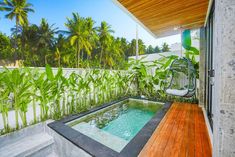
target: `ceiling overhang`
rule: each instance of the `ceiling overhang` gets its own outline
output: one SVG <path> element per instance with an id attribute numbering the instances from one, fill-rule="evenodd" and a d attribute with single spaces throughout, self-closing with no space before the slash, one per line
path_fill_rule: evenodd
<path id="1" fill-rule="evenodd" d="M 113 0 L 117 5 L 125 11 L 133 18 L 138 22 L 147 30 L 156 37 L 162 37 L 177 34 L 182 30 L 189 29 L 196 29 L 204 26 L 208 8 L 209 0 Z"/>

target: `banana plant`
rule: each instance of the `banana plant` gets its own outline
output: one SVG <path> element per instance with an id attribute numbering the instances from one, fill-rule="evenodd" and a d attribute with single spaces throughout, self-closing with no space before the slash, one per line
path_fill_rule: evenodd
<path id="1" fill-rule="evenodd" d="M 90 77 L 90 81 L 92 82 L 90 82 L 92 87 L 91 92 L 91 98 L 92 96 L 91 101 L 92 106 L 96 106 L 97 104 L 97 89 L 99 85 L 97 82 L 99 82 L 98 78 L 99 80 L 98 73 L 99 75 L 99 70 L 95 69 L 94 68 L 91 72 Z"/>
<path id="2" fill-rule="evenodd" d="M 37 81 L 36 81 L 40 74 L 38 70 L 37 68 L 36 70 L 36 68 L 32 70 L 31 68 L 26 68 L 25 71 L 27 71 L 29 79 L 28 79 L 31 86 L 30 85 L 30 89 L 31 93 L 30 92 L 32 102 L 33 112 L 33 124 L 37 123 L 38 120 L 37 119 L 36 107 L 37 97 L 37 87 L 36 89 L 37 85 Z"/>
<path id="3" fill-rule="evenodd" d="M 119 71 L 109 71 L 109 75 L 110 81 L 109 79 L 110 82 L 109 87 L 108 85 L 110 92 L 109 91 L 110 95 L 109 93 L 109 99 L 112 100 L 117 98 L 116 91 L 118 84 L 119 86 L 117 78 L 118 76 Z"/>
<path id="4" fill-rule="evenodd" d="M 99 87 L 99 93 L 100 103 L 104 103 L 106 99 L 106 92 L 107 94 L 106 89 L 106 84 L 107 86 L 106 79 L 107 77 L 106 76 L 107 74 L 105 70 L 102 70 L 100 74 L 100 83 L 101 83 Z"/>
<path id="5" fill-rule="evenodd" d="M 77 92 L 76 93 L 77 88 L 78 76 L 77 74 L 73 72 L 69 77 L 68 80 L 68 92 L 69 100 L 70 100 L 67 105 L 68 105 L 69 111 L 68 110 L 69 114 L 74 113 L 75 113 L 76 109 L 77 100 L 76 102 Z"/>
<path id="6" fill-rule="evenodd" d="M 27 77 L 25 72 L 18 69 L 10 70 L 5 68 L 5 75 L 4 82 L 7 88 L 13 95 L 13 104 L 15 112 L 16 129 L 19 129 L 19 118 L 18 116 L 20 115 L 24 126 L 27 126 L 27 122 L 26 113 L 28 109 L 28 105 L 31 99 L 30 98 L 30 91 L 29 93 L 30 84 Z"/>
<path id="7" fill-rule="evenodd" d="M 162 98 L 160 99 L 165 99 L 166 95 L 167 96 L 164 90 L 166 86 L 170 83 L 170 81 L 168 77 L 169 73 L 169 68 L 171 64 L 173 61 L 174 60 L 178 58 L 178 56 L 174 55 L 170 56 L 161 56 L 161 58 L 157 60 L 154 61 L 152 66 L 156 67 L 155 68 L 155 72 L 153 78 L 153 80 L 154 84 L 158 86 L 159 88 L 156 93 Z"/>
<path id="8" fill-rule="evenodd" d="M 83 77 L 81 75 L 80 78 L 78 81 L 78 89 L 80 96 L 79 94 L 80 102 L 80 106 L 81 108 L 79 109 L 85 110 L 91 107 L 89 106 L 91 105 L 88 105 L 90 101 L 89 96 L 88 97 L 90 90 L 90 89 L 89 85 L 91 81 L 89 78 L 89 72 L 86 72 Z"/>
<path id="9" fill-rule="evenodd" d="M 62 116 L 67 114 L 66 104 L 66 98 L 65 93 L 67 84 L 67 80 L 66 79 L 63 75 L 63 71 L 62 68 L 58 68 L 58 70 L 56 74 L 54 76 L 52 69 L 49 65 L 46 65 L 46 73 L 47 79 L 50 85 L 49 93 L 48 98 L 49 98 L 48 101 L 50 105 L 51 115 L 52 115 L 54 119 L 58 119 Z M 61 100 L 62 102 L 62 110 L 61 107 Z"/>
<path id="10" fill-rule="evenodd" d="M 149 93 L 149 89 L 150 91 L 152 87 L 153 89 L 152 75 L 148 74 L 148 70 L 146 64 L 146 62 L 144 62 L 141 60 L 134 60 L 129 64 L 131 64 L 130 69 L 134 74 L 135 75 L 138 92 L 138 95 L 143 95 L 147 96 L 151 95 Z"/>
<path id="11" fill-rule="evenodd" d="M 0 73 L 0 96 L 1 94 L 0 101 L 0 112 L 2 115 L 2 116 L 4 127 L 5 132 L 9 132 L 10 128 L 9 125 L 8 116 L 8 112 L 10 108 L 10 104 L 9 99 L 10 92 L 8 88 L 7 89 L 4 83 L 4 73 Z"/>
<path id="12" fill-rule="evenodd" d="M 43 121 L 47 119 L 48 118 L 49 104 L 49 100 L 50 100 L 49 98 L 51 90 L 51 85 L 48 79 L 46 79 L 46 73 L 41 73 L 38 78 L 33 78 L 35 82 L 36 90 L 37 88 L 38 93 L 35 94 L 36 98 L 39 102 L 40 108 L 40 119 Z"/>

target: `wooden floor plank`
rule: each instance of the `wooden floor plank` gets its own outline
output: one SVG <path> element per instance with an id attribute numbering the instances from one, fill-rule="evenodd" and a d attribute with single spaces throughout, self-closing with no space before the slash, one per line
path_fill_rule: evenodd
<path id="1" fill-rule="evenodd" d="M 202 146 L 201 148 L 202 143 L 201 142 L 202 140 L 200 134 L 200 127 L 199 129 L 200 123 L 198 117 L 199 111 L 197 107 L 194 107 L 195 113 L 194 122 L 195 120 L 195 127 L 194 125 L 195 133 L 195 139 L 197 139 L 195 142 L 195 157 L 202 157 L 203 155 Z"/>
<path id="2" fill-rule="evenodd" d="M 209 139 L 209 136 L 207 132 L 205 123 L 202 122 L 206 121 L 204 119 L 203 112 L 200 110 L 198 110 L 198 114 L 197 114 L 199 121 L 200 122 L 196 125 L 199 125 L 200 133 L 200 135 L 201 139 Z M 209 142 L 207 141 L 209 140 L 201 140 L 201 142 L 203 152 L 203 156 L 205 157 L 209 156 L 205 154 L 209 154 L 211 157 L 211 146 Z"/>
<path id="3" fill-rule="evenodd" d="M 152 136 L 144 147 L 142 151 L 140 152 L 139 157 L 199 157 L 204 157 L 202 156 L 211 157 L 212 155 L 212 150 L 204 118 L 203 113 L 201 109 L 198 105 L 194 104 L 184 103 L 173 103 L 171 107 L 159 125 L 154 132 Z"/>
<path id="4" fill-rule="evenodd" d="M 182 130 L 183 132 L 183 140 L 180 147 L 178 154 L 178 156 L 182 157 L 186 157 L 188 156 L 187 153 L 187 149 L 189 138 L 187 137 L 188 135 L 189 117 L 189 113 L 190 109 L 191 106 L 187 105 L 186 107 L 185 105 L 185 109 L 187 112 L 185 120 L 186 124 L 185 122 L 184 129 Z"/>
<path id="5" fill-rule="evenodd" d="M 174 141 L 174 146 L 173 150 L 172 150 L 170 155 L 168 156 L 171 157 L 178 157 L 179 155 L 179 150 L 183 141 L 184 137 L 184 129 L 186 122 L 186 120 L 184 119 L 186 119 L 188 115 L 186 114 L 188 114 L 187 110 L 185 110 L 183 111 L 184 115 L 184 116 L 181 120 L 180 126 L 177 131 L 177 135 Z"/>
<path id="6" fill-rule="evenodd" d="M 152 145 L 154 145 L 155 141 L 157 141 L 159 133 L 158 135 L 158 132 L 162 132 L 163 131 L 163 127 L 167 127 L 169 125 L 165 125 L 163 124 L 168 124 L 172 117 L 173 115 L 174 117 L 174 113 L 177 112 L 173 107 L 171 108 L 170 108 L 166 115 L 163 119 L 159 125 L 159 126 L 154 132 L 152 136 L 148 142 L 148 145 L 145 145 L 144 149 L 141 151 L 140 156 L 142 153 L 144 157 L 148 152 L 149 156 L 151 152 L 147 151 L 150 149 L 151 149 Z M 173 114 L 171 114 L 172 112 Z M 146 149 L 146 153 L 145 151 Z"/>
<path id="7" fill-rule="evenodd" d="M 174 149 L 177 145 L 179 142 L 177 140 L 177 136 L 179 135 L 179 131 L 182 131 L 183 127 L 184 120 L 186 116 L 186 112 L 187 111 L 183 110 L 179 112 L 181 113 L 177 115 L 179 116 L 175 119 L 175 123 L 172 131 L 170 134 L 170 139 L 168 141 L 163 154 L 164 157 L 168 157 L 171 156 L 172 152 L 175 151 Z"/>
<path id="8" fill-rule="evenodd" d="M 197 105 L 190 105 L 191 107 L 191 109 L 189 113 L 190 116 L 189 121 L 190 119 L 189 128 L 189 135 L 188 133 L 189 141 L 189 156 L 191 157 L 195 157 L 195 131 L 194 129 L 195 123 L 194 119 L 195 115 L 195 108 L 193 108 Z"/>
<path id="9" fill-rule="evenodd" d="M 178 109 L 174 109 L 171 114 L 172 114 L 171 118 L 168 118 L 169 120 L 167 124 L 168 125 L 163 126 L 162 133 L 162 135 L 157 137 L 154 143 L 151 147 L 150 152 L 151 152 L 150 155 L 151 157 L 163 155 L 165 149 L 168 141 L 172 132 L 175 122 L 175 118 L 176 120 L 178 116 L 179 115 L 181 110 L 181 106 L 177 105 L 178 106 L 174 106 Z M 158 149 L 155 148 L 157 147 Z M 173 112 L 174 110 L 174 114 Z"/>

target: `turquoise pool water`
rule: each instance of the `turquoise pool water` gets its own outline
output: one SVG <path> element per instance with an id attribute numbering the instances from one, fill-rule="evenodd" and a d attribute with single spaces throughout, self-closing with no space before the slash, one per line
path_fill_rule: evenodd
<path id="1" fill-rule="evenodd" d="M 130 99 L 110 106 L 96 112 L 90 114 L 78 119 L 67 124 L 74 129 L 95 140 L 105 145 L 118 152 L 120 152 L 125 146 L 144 126 L 156 113 L 157 111 L 161 109 L 163 105 L 160 103 L 149 101 L 144 101 L 140 100 Z"/>
<path id="2" fill-rule="evenodd" d="M 101 129 L 110 133 L 126 140 L 129 141 L 133 138 L 148 121 L 152 118 L 155 113 L 154 111 L 146 111 L 138 109 L 130 108 L 118 116 L 118 118 L 108 123 L 109 124 Z"/>

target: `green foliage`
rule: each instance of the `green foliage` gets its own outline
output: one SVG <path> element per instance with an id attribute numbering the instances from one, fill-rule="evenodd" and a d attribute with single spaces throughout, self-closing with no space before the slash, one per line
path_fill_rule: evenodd
<path id="1" fill-rule="evenodd" d="M 109 24 L 104 21 L 101 22 L 100 26 L 95 27 L 95 22 L 91 17 L 86 18 L 82 17 L 77 13 L 72 13 L 72 18 L 67 18 L 67 22 L 65 24 L 67 30 L 62 30 L 58 31 L 54 24 L 50 25 L 43 17 L 39 25 L 33 24 L 28 24 L 27 16 L 28 12 L 33 12 L 32 5 L 25 0 L 23 1 L 8 0 L 0 5 L 0 11 L 9 11 L 16 20 L 16 27 L 11 29 L 12 31 L 12 36 L 7 40 L 0 40 L 5 43 L 0 43 L 0 47 L 4 47 L 4 51 L 0 52 L 1 56 L 0 57 L 9 60 L 22 60 L 24 66 L 37 67 L 43 67 L 48 64 L 54 67 L 68 67 L 73 68 L 77 67 L 84 68 L 97 68 L 99 67 L 113 69 L 125 69 L 125 65 L 127 64 L 128 56 L 133 56 L 136 52 L 136 41 L 134 38 L 130 43 L 124 38 L 115 38 L 112 33 L 114 32 Z M 161 51 L 159 47 L 154 48 L 150 45 L 147 50 L 145 45 L 141 39 L 138 40 L 139 53 L 140 55 L 148 53 L 157 53 Z M 23 14 L 16 14 L 15 9 L 19 10 L 24 9 Z M 13 41 L 6 49 L 5 45 L 6 41 Z M 169 50 L 168 44 L 163 47 L 163 51 Z M 23 21 L 19 22 L 17 19 L 22 16 Z"/>
<path id="2" fill-rule="evenodd" d="M 135 39 L 131 40 L 131 41 L 128 51 L 128 56 L 135 56 L 136 54 L 136 39 Z M 145 54 L 146 50 L 146 46 L 145 46 L 143 41 L 140 39 L 138 39 L 138 43 L 139 55 L 144 54 Z"/>
<path id="3" fill-rule="evenodd" d="M 99 26 L 97 30 L 99 38 L 99 42 L 98 42 L 100 46 L 100 56 L 99 54 L 100 60 L 100 67 L 103 63 L 103 65 L 111 65 L 112 67 L 113 63 L 113 59 L 114 58 L 110 57 L 112 52 L 111 52 L 108 50 L 111 46 L 113 39 L 111 35 L 111 33 L 115 33 L 114 32 L 111 28 L 111 26 L 104 21 L 102 21 L 100 27 Z M 114 49 L 115 51 L 115 48 Z"/>
<path id="4" fill-rule="evenodd" d="M 16 120 L 16 129 L 20 128 L 18 116 L 19 114 L 24 127 L 31 123 L 35 123 L 46 120 L 49 118 L 55 119 L 59 119 L 67 115 L 82 112 L 90 109 L 95 106 L 118 99 L 125 96 L 133 96 L 142 95 L 148 98 L 166 101 L 188 101 L 195 102 L 195 99 L 179 99 L 179 98 L 166 95 L 164 88 L 167 84 L 168 68 L 174 59 L 178 58 L 178 56 L 170 56 L 166 57 L 162 56 L 162 58 L 151 63 L 147 63 L 140 60 L 131 60 L 126 71 L 114 71 L 102 69 L 88 69 L 82 72 L 75 71 L 68 75 L 64 75 L 62 68 L 58 68 L 56 71 L 46 64 L 45 71 L 36 69 L 24 68 L 11 70 L 6 68 L 0 74 L 0 111 L 2 114 L 4 126 L 4 132 L 8 132 L 13 129 L 9 127 L 8 118 L 8 113 L 10 109 L 14 109 Z M 32 122 L 27 122 L 26 112 L 32 104 L 34 118 Z M 38 106 L 40 109 L 40 113 L 35 112 Z"/>
<path id="5" fill-rule="evenodd" d="M 9 12 L 4 16 L 7 18 L 11 20 L 15 19 L 16 21 L 17 26 L 18 24 L 23 25 L 28 23 L 27 16 L 28 12 L 34 12 L 34 10 L 32 8 L 32 4 L 28 3 L 27 4 L 27 0 L 4 0 L 4 1 L 0 3 L 0 11 L 4 11 Z"/>
<path id="6" fill-rule="evenodd" d="M 16 29 L 13 39 L 14 37 L 14 50 L 15 48 L 14 57 L 15 62 L 17 58 L 17 52 L 15 51 L 19 48 L 17 47 L 18 43 L 18 31 L 19 26 L 28 25 L 28 13 L 30 12 L 34 12 L 33 8 L 32 10 L 32 5 L 31 3 L 27 3 L 27 0 L 4 0 L 4 1 L 0 3 L 0 11 L 8 12 L 7 13 L 5 16 L 6 18 L 11 20 L 15 20 Z"/>
<path id="7" fill-rule="evenodd" d="M 138 93 L 138 95 L 142 95 L 146 97 L 151 99 L 155 99 L 165 101 L 179 101 L 196 102 L 197 100 L 193 98 L 187 98 L 189 99 L 183 98 L 179 98 L 174 96 L 170 96 L 165 93 L 165 87 L 167 87 L 168 86 L 170 82 L 170 78 L 168 78 L 169 68 L 171 64 L 174 60 L 178 58 L 178 56 L 173 55 L 171 56 L 166 56 L 168 57 L 163 56 L 159 59 L 150 64 L 141 60 L 133 60 L 130 62 L 129 71 L 133 76 L 132 75 L 135 85 L 136 83 L 136 89 Z M 154 73 L 153 71 L 154 68 Z"/>
<path id="8" fill-rule="evenodd" d="M 83 73 L 79 73 L 78 71 L 74 72 L 67 76 L 64 75 L 62 68 L 59 68 L 55 71 L 47 64 L 44 71 L 36 69 L 27 68 L 13 69 L 13 70 L 5 68 L 0 74 L 0 111 L 2 115 L 4 126 L 4 132 L 8 132 L 13 129 L 9 127 L 8 118 L 8 114 L 9 110 L 14 109 L 15 113 L 16 123 L 15 129 L 18 129 L 22 127 L 19 123 L 19 115 L 24 127 L 31 123 L 35 123 L 46 120 L 50 118 L 55 119 L 59 119 L 67 115 L 81 112 L 110 101 L 115 100 L 121 97 L 135 94 L 135 88 L 133 80 L 128 71 L 96 70 L 98 69 L 84 71 Z M 33 113 L 34 117 L 32 122 L 28 122 L 26 116 L 29 106 L 33 106 Z M 40 113 L 36 112 L 38 106 L 40 109 Z M 126 87 L 130 87 L 127 90 Z"/>
<path id="9" fill-rule="evenodd" d="M 67 23 L 65 23 L 65 25 L 68 29 L 67 33 L 69 34 L 69 39 L 71 46 L 74 46 L 76 50 L 77 60 L 77 67 L 80 67 L 80 56 L 81 51 L 85 50 L 88 54 L 90 54 L 92 49 L 92 46 L 89 40 L 90 32 L 89 33 L 90 26 L 87 19 L 80 17 L 78 13 L 73 13 L 73 17 L 71 18 L 67 18 Z"/>
<path id="10" fill-rule="evenodd" d="M 168 69 L 173 61 L 174 60 L 179 57 L 177 56 L 171 55 L 173 56 L 167 56 L 169 57 L 162 56 L 162 58 L 158 60 L 154 61 L 153 65 L 156 67 L 154 77 L 154 83 L 159 86 L 159 90 L 156 92 L 160 95 L 159 96 L 163 98 L 167 96 L 164 90 L 164 89 L 167 85 L 167 84 L 170 80 L 169 81 L 167 77 L 168 75 L 168 71 L 169 73 Z"/>
<path id="11" fill-rule="evenodd" d="M 8 96 L 10 95 L 10 91 L 7 87 L 6 89 L 6 84 L 4 84 L 4 82 L 5 74 L 1 74 L 0 77 L 0 96 L 1 94 L 0 101 L 0 112 L 2 115 L 3 122 L 4 124 L 4 129 L 7 131 L 5 132 L 9 131 L 10 127 L 9 129 L 8 115 L 8 112 L 10 108 L 10 104 L 8 100 Z"/>
<path id="12" fill-rule="evenodd" d="M 146 54 L 150 54 L 155 53 L 155 49 L 151 46 L 153 45 L 149 45 L 146 51 Z"/>
<path id="13" fill-rule="evenodd" d="M 6 69 L 3 74 L 3 76 L 2 80 L 6 90 L 8 91 L 12 94 L 12 98 L 13 106 L 15 111 L 16 125 L 17 130 L 19 127 L 18 115 L 20 115 L 22 121 L 24 126 L 28 125 L 27 124 L 26 114 L 28 107 L 29 102 L 31 101 L 29 97 L 30 95 L 30 94 L 29 90 L 30 86 L 27 75 L 22 71 L 18 70 L 20 69 L 15 69 L 11 71 L 7 69 Z"/>
<path id="14" fill-rule="evenodd" d="M 145 95 L 149 97 L 150 97 L 151 94 L 153 90 L 154 84 L 153 80 L 153 76 L 152 75 L 148 73 L 149 68 L 151 68 L 150 66 L 146 66 L 146 62 L 141 61 L 144 59 L 140 59 L 142 60 L 133 60 L 130 62 L 130 66 L 129 69 L 134 76 L 136 84 L 137 84 L 138 95 Z"/>
<path id="15" fill-rule="evenodd" d="M 196 75 L 197 73 L 196 77 L 199 78 L 199 61 L 196 60 L 196 59 L 199 55 L 199 50 L 191 45 L 191 31 L 189 30 L 185 30 L 182 34 L 182 45 L 185 49 L 186 50 L 185 53 L 185 57 L 191 60 L 192 64 L 193 64 L 195 69 L 196 69 Z"/>
<path id="16" fill-rule="evenodd" d="M 160 53 L 161 52 L 161 48 L 160 50 L 159 46 L 156 46 L 154 49 L 155 54 L 156 53 Z"/>
<path id="17" fill-rule="evenodd" d="M 37 69 L 23 68 L 11 70 L 6 68 L 3 72 L 0 72 L 0 110 L 4 125 L 4 132 L 8 132 L 12 130 L 9 125 L 8 118 L 8 114 L 9 110 L 14 109 L 15 113 L 16 129 L 20 129 L 19 120 L 19 114 L 24 127 L 28 125 L 26 114 L 30 105 L 32 105 L 34 118 L 32 123 L 36 123 L 50 118 L 55 119 L 59 119 L 67 115 L 81 112 L 102 104 L 119 98 L 125 96 L 130 96 L 143 95 L 147 97 L 162 100 L 174 100 L 177 98 L 167 96 L 164 91 L 166 84 L 168 69 L 171 63 L 177 56 L 164 57 L 150 64 L 139 60 L 131 60 L 126 67 L 128 56 L 136 54 L 136 41 L 134 38 L 130 43 L 124 38 L 116 38 L 111 34 L 114 32 L 109 24 L 103 21 L 99 27 L 94 27 L 94 21 L 90 18 L 79 17 L 78 13 L 73 13 L 72 18 L 68 18 L 66 23 L 67 31 L 60 31 L 44 19 L 41 21 L 40 25 L 28 25 L 27 12 L 33 12 L 32 5 L 25 0 L 6 0 L 0 3 L 0 11 L 8 11 L 7 18 L 16 20 L 16 28 L 12 29 L 13 36 L 10 38 L 0 33 L 0 50 L 1 58 L 9 59 L 13 57 L 13 53 L 16 49 L 19 55 L 18 59 L 22 59 L 25 66 L 45 66 L 45 71 L 41 71 Z M 200 54 L 198 50 L 191 46 L 191 38 L 190 31 L 183 32 L 183 45 L 186 50 L 185 54 L 193 63 L 196 69 L 198 70 L 199 65 L 195 58 Z M 166 52 L 170 50 L 168 45 L 164 43 L 161 50 L 157 45 L 154 49 L 151 45 L 146 49 L 146 47 L 141 39 L 138 40 L 139 50 L 139 54 L 151 53 Z M 50 66 L 67 67 L 99 68 L 126 69 L 126 71 L 98 69 L 88 69 L 83 72 L 76 71 L 66 76 L 65 76 L 61 67 L 56 71 Z M 35 112 L 38 106 L 40 109 L 40 113 Z M 155 69 L 152 73 L 153 66 Z M 188 101 L 196 101 L 191 99 Z M 15 43 L 10 42 L 15 40 Z"/>
<path id="18" fill-rule="evenodd" d="M 169 45 L 167 43 L 163 43 L 162 48 L 162 52 L 169 52 L 170 50 Z"/>
<path id="19" fill-rule="evenodd" d="M 6 49 L 10 46 L 10 39 L 5 35 L 0 32 L 0 52 L 1 52 Z"/>
<path id="20" fill-rule="evenodd" d="M 0 59 L 12 58 L 10 57 L 12 57 L 11 48 L 10 38 L 9 37 L 5 35 L 0 32 Z"/>

